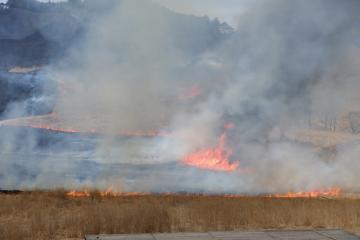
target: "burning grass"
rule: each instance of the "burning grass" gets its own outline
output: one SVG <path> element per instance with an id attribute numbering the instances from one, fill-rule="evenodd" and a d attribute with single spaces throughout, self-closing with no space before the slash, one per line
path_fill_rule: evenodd
<path id="1" fill-rule="evenodd" d="M 294 228 L 343 228 L 355 232 L 360 232 L 360 200 L 339 198 L 335 199 L 309 198 L 280 198 L 258 197 L 236 197 L 185 195 L 167 195 L 157 196 L 153 195 L 131 196 L 103 196 L 97 191 L 89 192 L 89 197 L 69 197 L 65 191 L 60 190 L 51 192 L 29 192 L 14 194 L 0 194 L 0 239 L 59 239 L 82 238 L 85 234 L 112 233 L 136 233 L 194 231 L 215 231 L 249 229 Z"/>

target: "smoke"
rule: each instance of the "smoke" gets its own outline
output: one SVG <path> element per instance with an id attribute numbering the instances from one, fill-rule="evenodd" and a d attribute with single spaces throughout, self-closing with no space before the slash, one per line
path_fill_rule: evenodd
<path id="1" fill-rule="evenodd" d="M 95 153 L 87 149 L 80 156 L 68 154 L 58 162 L 52 157 L 44 157 L 35 176 L 23 182 L 10 185 L 51 187 L 64 185 L 68 187 L 85 186 L 105 187 L 116 184 L 120 190 L 141 191 L 192 191 L 254 193 L 305 190 L 323 187 L 339 186 L 346 189 L 357 190 L 359 164 L 357 158 L 359 149 L 356 143 L 340 146 L 335 144 L 330 148 L 321 148 L 310 140 L 305 143 L 298 137 L 292 137 L 297 130 L 315 134 L 320 130 L 326 132 L 319 145 L 342 134 L 356 139 L 358 135 L 351 135 L 351 128 L 342 125 L 339 116 L 358 110 L 360 83 L 357 79 L 359 75 L 359 17 L 360 3 L 356 1 L 315 0 L 310 2 L 281 0 L 261 1 L 242 11 L 237 28 L 233 32 L 223 24 L 204 18 L 176 14 L 149 1 L 131 0 L 118 2 L 106 15 L 91 22 L 87 33 L 62 61 L 48 69 L 55 80 L 63 82 L 69 91 L 57 101 L 56 110 L 62 122 L 79 130 L 101 129 L 104 135 L 95 139 L 87 138 L 86 143 L 96 147 Z M 240 169 L 231 173 L 216 172 L 194 169 L 179 164 L 180 160 L 189 153 L 216 145 L 219 137 L 223 130 L 228 134 L 228 144 L 234 151 L 230 161 L 240 160 Z M 125 139 L 116 137 L 116 133 L 127 131 L 149 132 L 153 130 L 171 132 L 171 137 L 136 138 Z M 189 92 L 194 87 L 199 88 L 201 93 L 189 97 Z M 232 121 L 236 128 L 224 130 L 223 126 Z M 53 170 L 49 162 L 56 162 L 56 174 L 48 174 Z M 331 157 L 329 151 L 336 151 L 335 157 Z M 71 144 L 63 146 L 66 150 Z"/>

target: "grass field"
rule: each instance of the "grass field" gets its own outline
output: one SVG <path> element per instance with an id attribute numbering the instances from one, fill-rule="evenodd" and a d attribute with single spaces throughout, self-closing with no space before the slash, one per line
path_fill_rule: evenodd
<path id="1" fill-rule="evenodd" d="M 354 232 L 360 233 L 360 200 L 352 199 L 298 199 L 255 197 L 249 197 L 233 198 L 217 196 L 190 196 L 182 195 L 102 197 L 94 191 L 88 198 L 69 198 L 64 191 L 59 190 L 51 192 L 28 192 L 17 194 L 0 194 L 0 239 L 16 240 L 25 239 L 81 239 L 85 234 L 112 233 L 138 233 L 196 231 L 215 231 L 249 229 L 294 228 L 342 228 Z"/>

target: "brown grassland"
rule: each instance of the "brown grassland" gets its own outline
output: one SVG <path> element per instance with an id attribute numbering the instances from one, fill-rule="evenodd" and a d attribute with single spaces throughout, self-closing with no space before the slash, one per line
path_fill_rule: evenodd
<path id="1" fill-rule="evenodd" d="M 0 239 L 16 240 L 27 239 L 82 239 L 85 234 L 92 234 L 105 233 L 109 234 L 120 233 L 132 233 L 214 231 L 252 229 L 293 228 L 342 228 L 354 232 L 360 233 L 360 200 L 343 198 L 335 199 L 323 199 L 319 198 L 309 199 L 295 199 L 256 197 L 249 197 L 233 198 L 217 196 L 184 195 L 101 197 L 97 192 L 93 192 L 89 198 L 69 198 L 63 190 L 49 192 L 31 192 L 16 194 L 0 194 Z"/>

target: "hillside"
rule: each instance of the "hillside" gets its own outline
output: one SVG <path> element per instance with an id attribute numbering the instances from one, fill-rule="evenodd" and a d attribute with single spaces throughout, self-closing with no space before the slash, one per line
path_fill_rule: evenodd
<path id="1" fill-rule="evenodd" d="M 44 84 L 51 82 L 51 79 L 44 79 L 44 73 L 37 71 L 29 73 L 8 73 L 9 70 L 18 67 L 48 66 L 60 61 L 72 49 L 77 49 L 81 47 L 82 41 L 89 29 L 94 27 L 99 19 L 120 3 L 119 1 L 109 0 L 101 0 L 72 1 L 56 3 L 44 3 L 33 0 L 12 0 L 0 5 L 0 71 L 4 72 L 0 76 L 0 119 L 7 118 L 4 113 L 13 112 L 10 108 L 19 103 L 24 110 L 19 114 L 12 114 L 11 117 L 51 113 L 53 104 L 44 105 L 41 101 L 31 101 L 35 98 L 39 99 L 42 93 L 45 96 L 54 95 L 56 88 L 44 93 Z M 147 7 L 153 9 L 159 16 L 170 20 L 168 25 L 177 32 L 170 38 L 178 48 L 195 58 L 207 49 L 218 44 L 233 32 L 232 28 L 225 23 L 221 23 L 217 20 L 211 20 L 207 17 L 199 17 L 175 13 L 168 9 L 149 2 Z M 37 84 L 33 84 L 27 79 L 33 79 Z M 18 81 L 22 82 L 20 87 Z M 187 36 L 195 36 L 190 38 Z"/>

